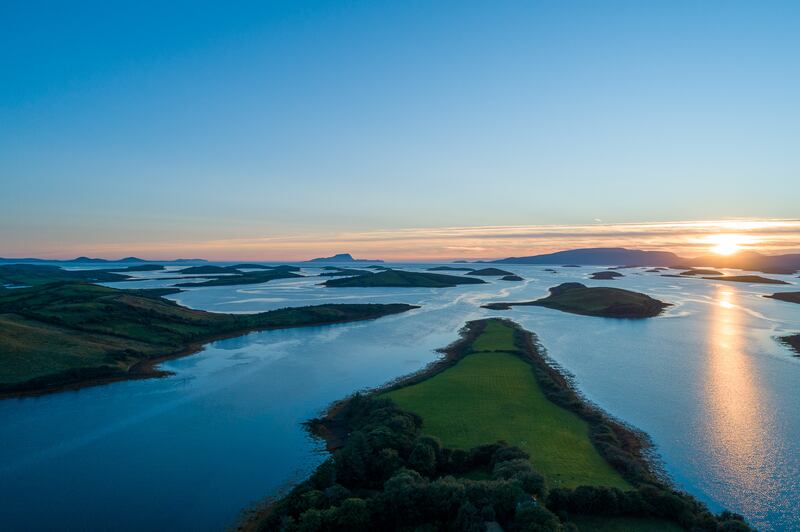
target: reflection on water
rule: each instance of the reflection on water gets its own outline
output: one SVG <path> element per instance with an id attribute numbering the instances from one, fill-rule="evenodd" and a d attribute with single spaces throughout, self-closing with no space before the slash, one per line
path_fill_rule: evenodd
<path id="1" fill-rule="evenodd" d="M 768 509 L 764 507 L 764 492 L 773 488 L 775 458 L 772 451 L 770 434 L 773 430 L 771 408 L 749 354 L 745 350 L 744 328 L 742 322 L 742 311 L 737 300 L 737 292 L 729 287 L 717 286 L 714 294 L 715 302 L 710 313 L 705 395 L 707 418 L 706 439 L 712 447 L 711 451 L 716 457 L 716 474 L 724 479 L 725 490 L 735 490 L 736 499 L 744 502 L 748 515 L 762 514 Z"/>
<path id="2" fill-rule="evenodd" d="M 573 375 L 585 396 L 616 416 L 651 435 L 667 472 L 677 484 L 713 507 L 742 512 L 761 530 L 800 530 L 800 360 L 790 356 L 773 337 L 795 330 L 800 320 L 800 306 L 761 297 L 775 290 L 767 285 L 730 285 L 627 271 L 624 277 L 607 283 L 587 280 L 590 268 L 562 269 L 555 275 L 538 266 L 506 266 L 526 280 L 515 284 L 491 279 L 485 284 L 443 289 L 417 288 L 321 288 L 318 277 L 274 281 L 265 285 L 207 287 L 171 296 L 185 305 L 211 311 L 260 312 L 288 306 L 346 302 L 411 303 L 420 309 L 368 322 L 255 333 L 214 343 L 195 356 L 169 361 L 164 368 L 176 372 L 169 378 L 125 382 L 51 395 L 0 402 L 0 427 L 4 430 L 0 453 L 0 528 L 12 530 L 140 530 L 144 529 L 221 530 L 233 522 L 241 509 L 305 475 L 324 457 L 300 424 L 339 398 L 419 369 L 439 356 L 434 349 L 450 344 L 466 321 L 491 314 L 511 318 L 537 334 L 552 358 Z M 675 305 L 664 316 L 650 320 L 617 320 L 579 316 L 530 305 L 493 313 L 479 306 L 488 301 L 537 299 L 561 281 L 614 286 L 644 292 Z M 119 287 L 142 288 L 170 284 L 153 276 L 150 280 L 120 283 Z"/>

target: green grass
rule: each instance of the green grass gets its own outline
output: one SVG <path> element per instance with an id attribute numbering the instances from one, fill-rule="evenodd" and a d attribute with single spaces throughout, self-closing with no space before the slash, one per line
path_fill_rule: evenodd
<path id="1" fill-rule="evenodd" d="M 571 516 L 570 521 L 576 525 L 581 532 L 679 532 L 684 529 L 673 522 L 652 518 L 628 517 L 583 516 Z"/>
<path id="2" fill-rule="evenodd" d="M 575 314 L 604 317 L 631 318 L 641 318 L 657 316 L 668 305 L 645 294 L 623 289 L 604 287 L 587 287 L 580 283 L 571 282 L 559 285 L 550 289 L 550 295 L 545 298 L 528 302 L 501 302 L 484 305 L 483 307 L 498 310 L 504 310 L 514 306 L 541 306 Z"/>
<path id="3" fill-rule="evenodd" d="M 176 353 L 191 345 L 217 336 L 247 332 L 251 330 L 323 324 L 375 318 L 411 309 L 410 305 L 353 304 L 349 305 L 323 305 L 283 309 L 257 314 L 221 314 L 188 309 L 158 296 L 165 291 L 122 290 L 82 283 L 58 283 L 0 292 L 0 391 L 73 382 L 110 374 L 124 373 L 140 361 Z"/>
<path id="4" fill-rule="evenodd" d="M 394 390 L 386 394 L 402 408 L 416 413 L 423 418 L 423 432 L 440 438 L 445 446 L 466 450 L 479 445 L 503 440 L 528 452 L 534 469 L 544 475 L 551 487 L 575 487 L 581 485 L 599 485 L 628 489 L 631 485 L 603 459 L 590 441 L 588 424 L 575 414 L 560 407 L 548 400 L 537 383 L 530 364 L 506 350 L 514 350 L 513 329 L 498 320 L 490 320 L 484 333 L 475 340 L 473 347 L 480 351 L 470 353 L 455 365 L 420 383 Z"/>
<path id="5" fill-rule="evenodd" d="M 513 330 L 500 320 L 489 320 L 481 334 L 474 340 L 470 349 L 472 352 L 487 351 L 507 351 L 516 352 L 516 348 L 514 340 Z"/>

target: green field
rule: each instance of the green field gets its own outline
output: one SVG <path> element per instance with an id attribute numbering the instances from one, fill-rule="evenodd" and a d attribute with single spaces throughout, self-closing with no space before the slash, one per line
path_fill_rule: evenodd
<path id="1" fill-rule="evenodd" d="M 589 440 L 589 425 L 575 414 L 558 406 L 547 399 L 536 381 L 531 365 L 514 354 L 514 330 L 502 321 L 490 320 L 484 331 L 474 342 L 470 353 L 452 367 L 420 383 L 390 391 L 386 394 L 402 408 L 419 414 L 423 420 L 423 432 L 440 438 L 444 446 L 466 450 L 478 445 L 503 440 L 528 452 L 534 469 L 544 475 L 551 487 L 589 485 L 609 486 L 624 489 L 630 488 L 629 483 L 604 460 Z"/>

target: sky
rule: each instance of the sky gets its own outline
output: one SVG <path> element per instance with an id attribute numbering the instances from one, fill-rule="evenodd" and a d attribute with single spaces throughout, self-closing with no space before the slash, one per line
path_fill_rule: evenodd
<path id="1" fill-rule="evenodd" d="M 347 251 L 378 258 L 419 259 L 482 258 L 541 253 L 565 248 L 610 245 L 698 252 L 712 244 L 715 233 L 734 233 L 747 246 L 767 252 L 800 251 L 800 3 L 793 1 L 436 1 L 372 1 L 149 2 L 45 2 L 0 2 L 0 256 L 69 257 L 83 255 L 269 260 L 300 259 Z"/>

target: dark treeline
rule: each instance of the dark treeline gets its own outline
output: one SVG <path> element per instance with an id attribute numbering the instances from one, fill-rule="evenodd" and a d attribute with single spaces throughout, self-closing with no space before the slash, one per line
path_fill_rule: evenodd
<path id="1" fill-rule="evenodd" d="M 526 452 L 503 443 L 478 446 L 468 451 L 444 448 L 437 440 L 421 433 L 421 419 L 414 414 L 400 409 L 389 400 L 372 396 L 357 395 L 343 405 L 338 418 L 351 431 L 345 443 L 306 480 L 275 504 L 261 526 L 262 530 L 304 531 L 412 530 L 480 531 L 493 521 L 507 531 L 552 530 L 575 530 L 569 515 L 626 516 L 660 518 L 676 522 L 687 529 L 708 531 L 749 530 L 740 517 L 729 512 L 716 517 L 691 497 L 655 484 L 643 483 L 634 490 L 626 491 L 611 488 L 587 487 L 548 490 L 544 478 L 532 469 Z"/>

